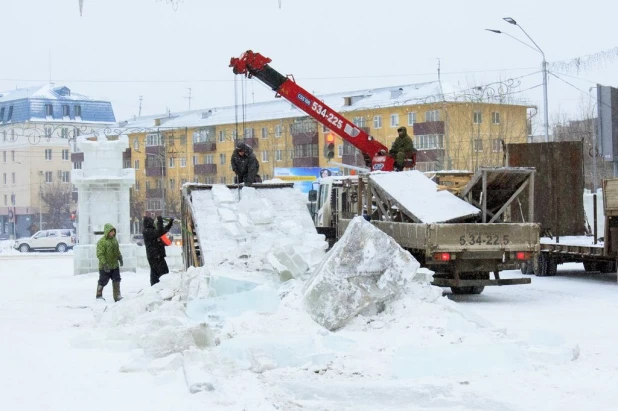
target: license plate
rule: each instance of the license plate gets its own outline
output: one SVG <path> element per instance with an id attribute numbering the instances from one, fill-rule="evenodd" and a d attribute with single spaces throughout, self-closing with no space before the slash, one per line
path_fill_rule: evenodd
<path id="1" fill-rule="evenodd" d="M 493 246 L 508 245 L 510 242 L 508 234 L 474 232 L 459 236 L 459 244 L 462 246 Z"/>

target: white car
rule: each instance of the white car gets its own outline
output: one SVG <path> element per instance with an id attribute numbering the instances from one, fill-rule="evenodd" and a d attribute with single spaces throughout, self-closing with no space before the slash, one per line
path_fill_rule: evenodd
<path id="1" fill-rule="evenodd" d="M 50 230 L 42 230 L 36 233 L 31 237 L 17 239 L 12 247 L 22 252 L 28 252 L 32 250 L 54 250 L 60 252 L 65 252 L 69 249 L 72 249 L 76 242 L 76 239 L 74 230 L 68 229 L 54 229 Z"/>

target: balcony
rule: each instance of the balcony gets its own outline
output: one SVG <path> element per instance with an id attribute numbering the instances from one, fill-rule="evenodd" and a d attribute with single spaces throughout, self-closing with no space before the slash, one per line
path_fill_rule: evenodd
<path id="1" fill-rule="evenodd" d="M 216 174 L 217 172 L 217 165 L 215 164 L 197 164 L 195 165 L 194 166 L 194 174 L 197 175 L 209 175 Z"/>
<path id="2" fill-rule="evenodd" d="M 204 142 L 194 143 L 193 145 L 193 149 L 195 153 L 201 153 L 212 152 L 216 151 L 216 142 L 212 141 L 214 142 Z"/>
<path id="3" fill-rule="evenodd" d="M 84 154 L 83 152 L 79 152 L 77 153 L 71 153 L 71 161 L 74 163 L 79 162 L 83 162 L 84 160 Z"/>
<path id="4" fill-rule="evenodd" d="M 293 161 L 293 167 L 319 167 L 319 158 L 317 157 L 305 157 L 303 158 L 294 158 Z"/>
<path id="5" fill-rule="evenodd" d="M 415 123 L 413 126 L 413 132 L 415 136 L 420 135 L 440 134 L 442 135 L 444 134 L 445 126 L 443 121 L 437 121 L 433 122 L 429 122 Z"/>
<path id="6" fill-rule="evenodd" d="M 166 176 L 166 168 L 164 167 L 157 166 L 155 167 L 146 167 L 145 169 L 147 178 L 148 177 L 162 177 Z"/>
<path id="7" fill-rule="evenodd" d="M 160 145 L 161 146 L 146 146 L 146 153 L 147 155 L 164 156 L 165 154 L 165 150 L 164 146 Z"/>
<path id="8" fill-rule="evenodd" d="M 445 149 L 431 149 L 427 150 L 417 150 L 417 162 L 438 162 L 436 161 L 443 162 L 445 155 Z"/>
<path id="9" fill-rule="evenodd" d="M 157 188 L 153 189 L 147 189 L 146 192 L 146 198 L 163 198 L 164 194 L 164 189 L 160 188 Z"/>
<path id="10" fill-rule="evenodd" d="M 292 124 L 291 129 L 292 141 L 294 145 L 314 144 L 318 144 L 319 133 L 318 130 L 318 125 L 316 121 L 310 120 L 312 121 L 304 121 Z"/>

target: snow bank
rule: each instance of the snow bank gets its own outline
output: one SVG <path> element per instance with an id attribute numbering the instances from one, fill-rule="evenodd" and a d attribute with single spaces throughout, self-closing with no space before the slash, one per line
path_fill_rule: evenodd
<path id="1" fill-rule="evenodd" d="M 230 243 L 230 235 L 221 237 L 221 244 L 210 241 L 208 251 L 217 263 L 162 277 L 160 283 L 109 307 L 100 316 L 97 329 L 105 338 L 101 346 L 131 350 L 131 357 L 119 371 L 158 373 L 181 369 L 189 392 L 211 397 L 233 409 L 242 409 L 244 405 L 238 392 L 248 390 L 256 397 L 300 398 L 332 381 L 331 396 L 337 387 L 353 382 L 355 387 L 370 387 L 377 382 L 408 381 L 439 376 L 453 378 L 479 373 L 487 375 L 568 362 L 577 358 L 579 351 L 557 336 L 546 333 L 536 333 L 522 337 L 511 335 L 442 296 L 442 289 L 430 285 L 432 272 L 424 269 L 391 239 L 361 218 L 354 219 L 342 239 L 326 254 L 321 245 L 299 251 L 307 228 L 290 218 L 282 222 L 258 207 L 270 207 L 263 199 L 244 187 L 242 201 L 231 199 L 223 188 L 214 196 L 225 211 L 215 211 L 217 218 L 212 220 L 198 213 L 200 227 L 206 227 L 205 220 L 212 222 L 211 231 L 228 230 L 219 223 L 233 224 L 243 245 L 241 250 L 224 251 Z M 212 196 L 196 206 L 204 212 L 215 203 Z M 273 255 L 284 268 L 278 268 L 272 261 Z M 309 244 L 319 242 L 309 235 Z M 213 233 L 206 239 L 211 240 L 220 234 Z M 294 196 L 284 201 L 295 203 Z M 285 202 L 271 198 L 277 205 Z M 290 276 L 281 275 L 287 269 Z"/>

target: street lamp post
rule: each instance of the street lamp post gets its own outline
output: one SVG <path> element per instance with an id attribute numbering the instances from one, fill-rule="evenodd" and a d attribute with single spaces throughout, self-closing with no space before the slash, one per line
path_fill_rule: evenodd
<path id="1" fill-rule="evenodd" d="M 512 36 L 507 33 L 502 32 L 498 30 L 486 29 L 491 32 L 498 34 L 504 34 L 533 49 L 541 53 L 543 59 L 542 61 L 543 83 L 544 107 L 544 124 L 545 142 L 549 142 L 549 132 L 548 109 L 548 92 L 547 88 L 548 84 L 547 67 L 547 63 L 544 52 L 542 50 L 538 45 L 528 34 L 513 18 L 509 17 L 502 18 L 508 23 L 519 27 L 522 31 L 534 45 L 536 47 L 533 47 L 526 43 Z"/>

